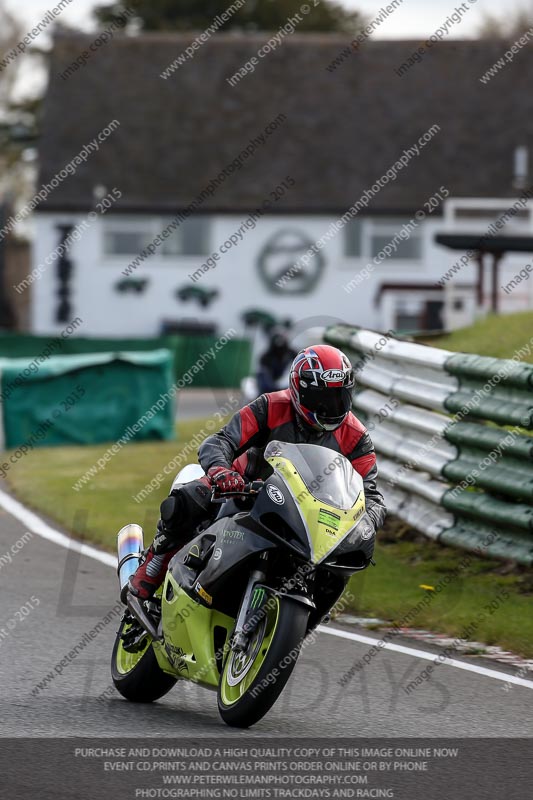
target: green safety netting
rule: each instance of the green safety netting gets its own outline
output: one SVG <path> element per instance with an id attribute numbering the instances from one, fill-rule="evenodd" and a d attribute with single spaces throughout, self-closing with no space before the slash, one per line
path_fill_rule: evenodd
<path id="1" fill-rule="evenodd" d="M 165 349 L 148 352 L 107 353 L 50 357 L 40 363 L 34 359 L 0 359 L 0 395 L 5 448 L 17 448 L 23 445 L 44 446 L 66 444 L 90 444 L 115 441 L 121 438 L 141 440 L 166 440 L 174 438 L 175 398 L 173 392 L 173 354 Z"/>

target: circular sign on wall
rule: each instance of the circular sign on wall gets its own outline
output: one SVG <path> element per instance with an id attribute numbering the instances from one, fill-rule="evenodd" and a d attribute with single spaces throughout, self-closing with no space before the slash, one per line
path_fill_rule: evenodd
<path id="1" fill-rule="evenodd" d="M 312 291 L 322 275 L 326 264 L 325 259 L 321 251 L 317 253 L 310 251 L 315 243 L 307 234 L 295 229 L 286 229 L 275 233 L 265 244 L 259 255 L 258 262 L 258 267 L 262 280 L 271 292 L 285 294 L 305 294 Z"/>

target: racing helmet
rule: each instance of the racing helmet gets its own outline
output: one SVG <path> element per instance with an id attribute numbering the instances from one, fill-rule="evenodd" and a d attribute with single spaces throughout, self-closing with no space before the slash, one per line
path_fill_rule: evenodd
<path id="1" fill-rule="evenodd" d="M 355 384 L 353 368 L 348 358 L 341 350 L 329 345 L 309 346 L 299 352 L 295 358 L 291 367 L 289 384 L 291 400 L 299 418 L 314 429 L 321 431 L 334 431 L 343 423 L 351 408 L 352 390 Z"/>

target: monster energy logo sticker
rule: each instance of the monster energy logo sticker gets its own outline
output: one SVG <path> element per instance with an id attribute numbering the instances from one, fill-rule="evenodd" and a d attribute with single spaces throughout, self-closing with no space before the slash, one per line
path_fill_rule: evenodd
<path id="1" fill-rule="evenodd" d="M 244 540 L 244 531 L 240 530 L 224 530 L 224 540 L 227 541 Z"/>
<path id="2" fill-rule="evenodd" d="M 265 589 L 258 587 L 255 588 L 252 596 L 252 600 L 250 608 L 252 609 L 259 608 L 263 602 L 266 595 Z"/>

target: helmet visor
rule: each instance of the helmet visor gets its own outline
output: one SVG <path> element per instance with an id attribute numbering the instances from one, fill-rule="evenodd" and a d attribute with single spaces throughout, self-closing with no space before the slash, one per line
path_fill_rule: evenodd
<path id="1" fill-rule="evenodd" d="M 316 414 L 321 421 L 330 422 L 341 422 L 351 408 L 351 392 L 350 388 L 344 387 L 330 387 L 308 386 L 300 388 L 300 396 L 301 404 L 310 411 Z"/>

